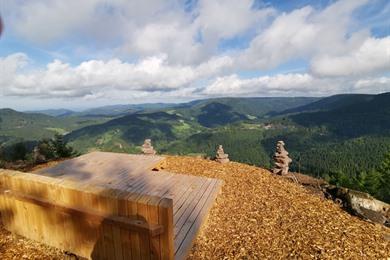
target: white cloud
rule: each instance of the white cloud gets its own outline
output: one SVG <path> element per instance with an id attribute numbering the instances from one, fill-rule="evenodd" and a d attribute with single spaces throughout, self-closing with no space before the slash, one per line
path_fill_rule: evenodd
<path id="1" fill-rule="evenodd" d="M 163 53 L 168 55 L 169 59 L 172 63 L 187 64 L 200 62 L 205 58 L 206 50 L 204 50 L 199 42 L 194 41 L 195 28 L 188 24 L 184 25 L 181 23 L 175 21 L 171 21 L 166 23 L 152 23 L 140 28 L 135 29 L 133 33 L 127 38 L 127 42 L 122 49 L 126 53 L 130 53 L 141 56 L 158 55 Z"/>
<path id="2" fill-rule="evenodd" d="M 290 60 L 295 59 L 309 59 L 313 56 L 323 53 L 339 54 L 360 43 L 367 37 L 368 32 L 364 30 L 353 33 L 348 38 L 349 30 L 349 26 L 352 21 L 351 14 L 359 7 L 367 3 L 367 0 L 348 0 L 344 1 L 338 1 L 321 11 L 318 11 L 309 6 L 294 10 L 289 13 L 283 13 L 276 18 L 270 26 L 256 36 L 251 42 L 249 48 L 243 51 L 239 58 L 239 62 L 241 67 L 265 69 L 273 68 Z"/>
<path id="3" fill-rule="evenodd" d="M 312 71 L 316 74 L 323 76 L 343 76 L 360 75 L 372 73 L 379 73 L 383 71 L 390 71 L 390 37 L 386 37 L 384 38 L 367 38 L 357 49 L 353 49 L 342 55 L 330 55 L 324 54 L 313 59 L 311 66 Z"/>
<path id="4" fill-rule="evenodd" d="M 146 58 L 136 63 L 132 63 L 124 62 L 118 59 L 112 59 L 107 61 L 97 60 L 92 60 L 83 62 L 76 66 L 72 66 L 59 60 L 55 60 L 47 65 L 45 69 L 34 70 L 30 71 L 19 71 L 28 62 L 28 57 L 24 54 L 14 54 L 0 60 L 1 71 L 0 72 L 0 83 L 4 95 L 51 97 L 85 97 L 90 99 L 94 97 L 102 97 L 101 92 L 126 91 L 136 91 L 150 92 L 161 91 L 165 92 L 190 87 L 195 81 L 212 77 L 231 65 L 232 60 L 228 57 L 214 57 L 207 62 L 197 66 L 189 66 L 169 65 L 166 61 L 166 55 L 155 56 Z"/>
<path id="5" fill-rule="evenodd" d="M 233 1 L 200 1 L 191 13 L 185 11 L 183 2 L 174 0 L 162 1 L 157 0 L 137 1 L 114 0 L 109 2 L 105 0 L 87 0 L 83 1 L 73 0 L 65 1 L 59 0 L 47 1 L 43 0 L 21 1 L 4 0 L 3 8 L 8 31 L 30 42 L 36 43 L 42 46 L 51 46 L 64 41 L 68 44 L 86 45 L 89 50 L 92 41 L 92 47 L 109 48 L 116 50 L 116 54 L 140 58 L 163 54 L 167 54 L 167 61 L 176 64 L 198 64 L 215 55 L 219 41 L 225 38 L 234 37 L 259 24 L 274 12 L 270 7 L 255 11 L 252 7 L 252 0 Z"/>
<path id="6" fill-rule="evenodd" d="M 249 78 L 241 78 L 236 74 L 222 77 L 218 77 L 208 85 L 205 88 L 202 93 L 208 96 L 217 96 L 221 97 L 226 96 L 315 96 L 327 96 L 340 93 L 378 93 L 390 91 L 390 78 L 386 77 L 377 77 L 360 79 L 356 79 L 347 77 L 341 78 L 330 78 L 318 77 L 305 73 L 290 73 L 288 74 L 279 74 L 272 76 L 264 76 Z"/>
<path id="7" fill-rule="evenodd" d="M 13 40 L 25 41 L 33 50 L 36 46 L 48 53 L 55 53 L 56 59 L 42 68 L 30 68 L 42 61 L 31 62 L 26 54 L 19 53 L 0 58 L 0 96 L 24 96 L 52 98 L 66 98 L 75 97 L 90 101 L 96 99 L 144 99 L 152 96 L 156 99 L 234 95 L 275 95 L 279 96 L 294 95 L 326 95 L 345 92 L 361 92 L 390 91 L 386 72 L 390 70 L 389 57 L 390 36 L 373 36 L 369 27 L 356 27 L 354 12 L 368 3 L 368 0 L 343 0 L 337 1 L 320 10 L 308 6 L 286 13 L 270 8 L 253 8 L 253 0 L 211 0 L 198 0 L 191 10 L 184 10 L 184 1 L 170 0 L 166 1 L 154 0 L 137 1 L 117 0 L 53 1 L 37 0 L 2 0 L 2 14 L 6 24 L 5 38 L 12 34 Z M 300 73 L 278 74 L 278 67 L 296 59 L 310 65 L 308 71 Z M 266 75 L 272 69 L 273 76 L 255 76 L 249 79 L 240 77 L 248 68 L 251 73 Z M 85 61 L 77 63 L 71 57 Z M 240 48 L 231 46 L 235 41 Z M 219 48 L 221 42 L 225 40 L 223 48 Z"/>
<path id="8" fill-rule="evenodd" d="M 275 10 L 271 8 L 256 9 L 252 8 L 253 4 L 253 0 L 242 0 L 238 1 L 234 0 L 216 0 L 212 1 L 206 0 L 200 0 L 198 10 L 199 15 L 196 20 L 197 23 L 206 38 L 217 36 L 217 38 L 228 38 L 233 37 L 242 33 L 254 26 L 255 24 L 260 25 L 267 18 L 275 13 Z"/>
<path id="9" fill-rule="evenodd" d="M 35 42 L 42 43 L 58 39 L 65 35 L 72 33 L 82 25 L 91 22 L 97 1 L 76 1 L 72 0 L 68 1 L 23 1 L 9 1 L 5 0 L 3 4 L 4 12 L 6 18 L 5 22 L 7 27 L 10 26 L 17 34 L 21 35 L 25 38 Z"/>
<path id="10" fill-rule="evenodd" d="M 265 76 L 246 79 L 242 79 L 236 73 L 228 76 L 216 78 L 214 82 L 213 82 L 204 89 L 203 93 L 207 95 L 224 96 L 247 95 L 268 95 L 276 94 L 299 93 L 299 92 L 303 93 L 307 91 L 311 91 L 314 81 L 311 75 L 307 74 L 283 74 L 272 76 Z"/>
<path id="11" fill-rule="evenodd" d="M 379 77 L 377 78 L 368 78 L 357 80 L 357 81 L 354 85 L 354 91 L 362 93 L 376 93 L 389 92 L 390 90 L 390 77 Z"/>

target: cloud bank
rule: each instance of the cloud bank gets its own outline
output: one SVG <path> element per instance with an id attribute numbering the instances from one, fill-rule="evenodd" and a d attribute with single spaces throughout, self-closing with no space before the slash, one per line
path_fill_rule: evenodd
<path id="1" fill-rule="evenodd" d="M 12 1 L 5 0 L 2 7 L 7 29 L 3 38 L 26 42 L 35 48 L 43 49 L 50 53 L 61 53 L 45 64 L 32 58 L 28 50 L 9 53 L 0 58 L 0 95 L 4 98 L 10 96 L 38 98 L 118 99 L 153 98 L 175 97 L 182 99 L 216 96 L 260 96 L 327 95 L 346 92 L 376 93 L 390 90 L 389 72 L 390 68 L 390 36 L 373 33 L 370 23 L 359 22 L 359 10 L 373 3 L 366 0 L 341 0 L 319 9 L 312 6 L 303 6 L 286 12 L 271 5 L 259 5 L 249 0 L 205 1 L 129 1 L 117 0 L 108 2 L 103 0 L 69 1 L 52 0 Z M 298 73 L 284 73 L 282 67 L 298 61 Z M 390 4 L 379 0 L 383 11 L 377 17 L 383 17 Z"/>

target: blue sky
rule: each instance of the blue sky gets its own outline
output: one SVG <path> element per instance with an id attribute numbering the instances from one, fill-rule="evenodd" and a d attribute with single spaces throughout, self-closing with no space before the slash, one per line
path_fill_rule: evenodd
<path id="1" fill-rule="evenodd" d="M 0 13 L 5 27 L 0 39 L 0 107 L 8 107 L 23 110 L 63 107 L 77 109 L 110 104 L 157 102 L 181 102 L 201 98 L 228 96 L 324 96 L 340 93 L 378 93 L 390 91 L 390 2 L 385 0 L 297 1 L 207 0 L 129 1 L 119 0 L 53 1 L 35 0 L 2 0 L 0 7 Z"/>

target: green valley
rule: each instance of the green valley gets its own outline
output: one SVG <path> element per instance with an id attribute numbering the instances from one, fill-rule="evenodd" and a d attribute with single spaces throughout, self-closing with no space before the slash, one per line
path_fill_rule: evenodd
<path id="1" fill-rule="evenodd" d="M 388 185 L 383 173 L 378 174 L 377 170 L 385 159 L 385 155 L 390 151 L 390 93 L 376 95 L 339 95 L 323 98 L 227 98 L 200 100 L 179 104 L 165 104 L 123 105 L 98 108 L 66 115 L 60 113 L 57 117 L 34 113 L 27 114 L 6 109 L 0 110 L 0 136 L 3 148 L 17 140 L 33 141 L 52 137 L 54 133 L 64 134 L 64 138 L 77 152 L 84 153 L 95 150 L 131 153 L 139 153 L 141 145 L 146 138 L 151 138 L 154 146 L 161 154 L 202 154 L 208 157 L 214 157 L 217 144 L 222 144 L 232 160 L 260 166 L 268 168 L 272 168 L 272 157 L 277 140 L 284 140 L 293 160 L 290 170 L 324 178 L 333 183 L 370 192 L 382 199 L 388 200 L 390 191 L 384 192 L 382 186 Z M 375 193 L 372 178 L 380 182 L 381 192 Z"/>

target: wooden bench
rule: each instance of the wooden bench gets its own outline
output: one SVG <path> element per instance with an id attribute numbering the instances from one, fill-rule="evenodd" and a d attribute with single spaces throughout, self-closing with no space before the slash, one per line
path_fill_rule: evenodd
<path id="1" fill-rule="evenodd" d="M 98 188 L 86 185 L 81 186 L 74 182 L 26 173 L 4 170 L 0 170 L 0 209 L 2 221 L 5 228 L 15 233 L 76 254 L 83 257 L 95 259 L 173 259 L 173 204 L 171 199 L 124 192 L 120 190 Z M 135 196 L 143 200 L 133 200 Z"/>
<path id="2" fill-rule="evenodd" d="M 101 259 L 185 259 L 200 228 L 220 189 L 222 182 L 219 180 L 187 175 L 150 171 L 157 165 L 163 165 L 163 158 L 156 156 L 146 156 L 105 153 L 90 153 L 71 160 L 65 161 L 56 166 L 40 170 L 37 174 L 0 170 L 0 210 L 3 223 L 8 230 L 24 236 L 74 253 L 87 258 Z"/>

